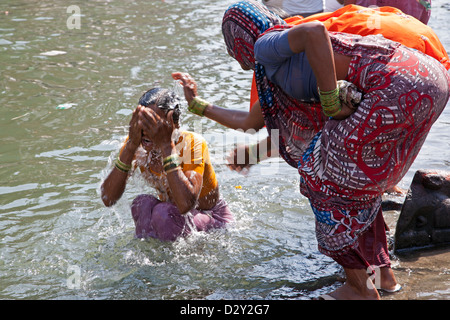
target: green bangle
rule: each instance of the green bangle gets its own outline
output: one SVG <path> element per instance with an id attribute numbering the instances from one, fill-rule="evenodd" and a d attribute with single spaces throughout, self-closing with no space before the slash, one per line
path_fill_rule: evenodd
<path id="1" fill-rule="evenodd" d="M 188 109 L 191 112 L 200 116 L 203 116 L 204 112 L 204 111 L 206 108 L 210 103 L 198 97 L 195 97 L 190 103 Z"/>
<path id="2" fill-rule="evenodd" d="M 168 172 L 169 171 L 178 167 L 179 167 L 179 164 L 177 163 L 169 163 L 164 166 L 164 171 Z"/>
<path id="3" fill-rule="evenodd" d="M 163 159 L 163 168 L 166 173 L 169 172 L 170 172 L 180 166 L 180 163 L 178 154 L 172 154 Z"/>
<path id="4" fill-rule="evenodd" d="M 123 172 L 128 173 L 131 169 L 131 165 L 127 165 L 121 161 L 120 162 L 119 156 L 114 163 L 115 167 L 119 170 Z"/>
<path id="5" fill-rule="evenodd" d="M 340 106 L 339 107 L 336 112 L 332 113 L 328 113 L 330 112 L 327 110 L 323 110 L 324 114 L 329 117 L 333 117 L 340 113 L 342 109 Z"/>
<path id="6" fill-rule="evenodd" d="M 340 100 L 339 95 L 339 87 L 337 87 L 333 90 L 329 91 L 323 91 L 319 89 L 319 94 L 322 107 L 323 111 L 326 116 L 331 117 L 336 116 L 342 109 Z"/>
<path id="7" fill-rule="evenodd" d="M 164 165 L 171 163 L 174 163 L 179 164 L 179 158 L 178 154 L 172 154 L 167 157 L 165 159 L 164 157 L 163 164 Z"/>

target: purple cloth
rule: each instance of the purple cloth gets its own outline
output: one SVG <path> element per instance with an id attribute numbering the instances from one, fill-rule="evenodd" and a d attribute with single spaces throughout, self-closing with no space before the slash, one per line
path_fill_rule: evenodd
<path id="1" fill-rule="evenodd" d="M 429 20 L 431 13 L 431 0 L 426 0 L 422 1 L 416 0 L 357 0 L 355 4 L 366 7 L 373 6 L 379 6 L 377 7 L 387 6 L 394 7 L 399 9 L 406 14 L 410 15 L 421 21 L 422 23 L 427 24 Z"/>
<path id="2" fill-rule="evenodd" d="M 225 201 L 221 198 L 211 210 L 198 210 L 194 209 L 190 211 L 191 214 L 180 215 L 178 208 L 173 204 L 169 202 L 162 202 L 152 195 L 143 194 L 136 197 L 133 202 L 131 207 L 132 215 L 135 225 L 136 237 L 141 238 L 146 238 L 150 237 L 165 241 L 174 241 L 181 236 L 183 237 L 189 235 L 193 230 L 202 231 L 207 231 L 211 229 L 224 227 L 228 223 L 233 222 L 234 218 Z"/>

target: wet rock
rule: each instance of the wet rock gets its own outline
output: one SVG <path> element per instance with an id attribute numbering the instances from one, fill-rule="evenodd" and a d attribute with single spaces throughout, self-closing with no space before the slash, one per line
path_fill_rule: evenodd
<path id="1" fill-rule="evenodd" d="M 442 171 L 418 170 L 414 177 L 405 199 L 396 227 L 394 243 L 394 249 L 396 252 L 437 246 L 450 245 L 450 172 Z"/>

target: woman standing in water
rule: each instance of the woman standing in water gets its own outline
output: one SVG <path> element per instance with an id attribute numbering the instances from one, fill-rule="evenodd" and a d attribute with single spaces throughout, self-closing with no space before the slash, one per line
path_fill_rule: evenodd
<path id="1" fill-rule="evenodd" d="M 174 241 L 180 236 L 186 236 L 191 232 L 191 228 L 202 231 L 223 227 L 233 221 L 233 216 L 224 200 L 220 197 L 218 182 L 211 162 L 206 142 L 200 135 L 186 131 L 179 132 L 180 101 L 174 92 L 159 88 L 153 88 L 145 93 L 139 100 L 139 105 L 134 111 L 129 127 L 129 135 L 121 150 L 112 170 L 101 186 L 102 200 L 106 206 L 112 206 L 117 202 L 124 192 L 129 175 L 140 172 L 144 178 L 158 193 L 158 198 L 149 194 L 140 195 L 134 199 L 131 209 L 136 229 L 136 236 L 140 238 L 152 237 L 165 241 Z"/>
<path id="2" fill-rule="evenodd" d="M 379 36 L 365 36 L 328 32 L 320 21 L 307 23 L 293 27 L 288 26 L 256 1 L 242 1 L 232 6 L 225 12 L 222 29 L 229 54 L 239 62 L 243 69 L 255 71 L 260 109 L 252 112 L 257 118 L 252 120 L 255 126 L 265 125 L 269 133 L 279 133 L 271 139 L 278 141 L 280 154 L 288 164 L 298 166 L 301 193 L 308 198 L 316 218 L 316 233 L 319 250 L 343 266 L 347 280 L 343 286 L 327 296 L 338 299 L 380 299 L 376 288 L 369 280 L 369 273 L 374 271 L 381 281 L 381 290 L 397 290 L 398 286 L 390 265 L 384 221 L 381 210 L 381 196 L 383 192 L 395 186 L 407 172 L 422 146 L 429 131 L 448 101 L 450 79 L 444 67 L 436 60 L 426 55 Z M 196 97 L 191 79 L 175 74 L 184 84 L 186 97 L 198 114 L 211 112 L 214 107 Z M 341 102 L 338 85 L 342 79 L 351 83 L 364 95 L 359 105 Z"/>

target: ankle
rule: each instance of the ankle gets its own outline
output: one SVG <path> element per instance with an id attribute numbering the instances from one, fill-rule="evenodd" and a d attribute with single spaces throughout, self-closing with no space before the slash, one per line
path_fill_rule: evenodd
<path id="1" fill-rule="evenodd" d="M 381 289 L 392 289 L 396 287 L 397 283 L 396 279 L 392 270 L 390 267 L 385 267 L 380 269 L 381 278 L 380 285 Z"/>

